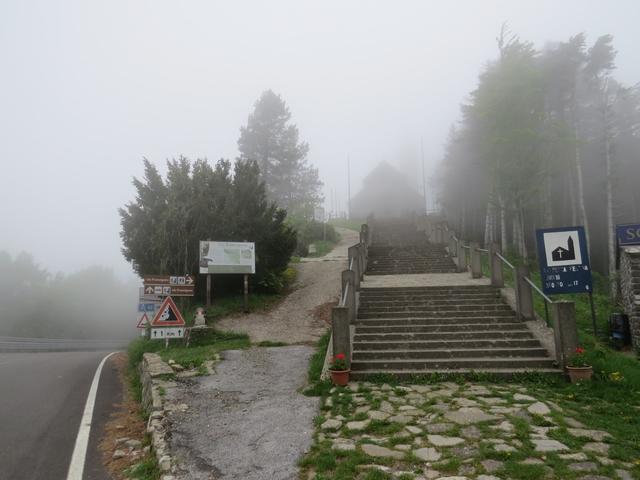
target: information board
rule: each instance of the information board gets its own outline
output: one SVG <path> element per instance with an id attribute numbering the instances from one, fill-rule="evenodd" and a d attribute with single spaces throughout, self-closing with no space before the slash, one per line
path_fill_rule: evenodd
<path id="1" fill-rule="evenodd" d="M 229 274 L 255 274 L 255 244 L 252 242 L 228 242 L 200 241 L 200 266 L 199 273 L 204 274 L 226 273 Z"/>
<path id="2" fill-rule="evenodd" d="M 536 235 L 542 287 L 545 294 L 580 293 L 592 293 L 592 278 L 584 227 L 567 227 L 544 229 L 537 229 Z"/>

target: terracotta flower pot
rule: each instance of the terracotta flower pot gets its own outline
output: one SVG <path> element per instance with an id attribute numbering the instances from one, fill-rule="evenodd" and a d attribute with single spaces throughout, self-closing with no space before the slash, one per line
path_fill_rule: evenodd
<path id="1" fill-rule="evenodd" d="M 569 375 L 571 383 L 576 383 L 583 380 L 591 380 L 593 372 L 593 366 L 579 367 L 573 367 L 567 366 L 566 369 Z"/>
<path id="2" fill-rule="evenodd" d="M 345 386 L 349 383 L 349 378 L 350 370 L 330 370 L 331 377 L 333 385 Z"/>

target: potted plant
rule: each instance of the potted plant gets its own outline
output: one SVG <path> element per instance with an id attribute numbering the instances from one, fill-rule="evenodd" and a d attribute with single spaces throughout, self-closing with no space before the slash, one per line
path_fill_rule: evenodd
<path id="1" fill-rule="evenodd" d="M 572 384 L 584 380 L 590 380 L 593 373 L 593 367 L 588 362 L 585 355 L 585 349 L 581 347 L 577 347 L 573 355 L 569 359 L 568 365 L 566 367 L 568 373 Z"/>
<path id="2" fill-rule="evenodd" d="M 347 385 L 349 380 L 349 375 L 350 371 L 348 368 L 345 355 L 344 353 L 337 353 L 333 358 L 329 368 L 330 373 L 333 384 L 343 386 Z"/>

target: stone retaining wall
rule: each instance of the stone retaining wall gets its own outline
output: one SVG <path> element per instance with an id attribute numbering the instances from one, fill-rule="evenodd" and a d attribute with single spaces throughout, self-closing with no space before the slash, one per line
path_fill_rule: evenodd
<path id="1" fill-rule="evenodd" d="M 174 370 L 155 353 L 145 353 L 139 367 L 139 371 L 142 387 L 142 408 L 149 416 L 147 427 L 147 432 L 152 436 L 152 447 L 158 461 L 160 468 L 163 473 L 162 480 L 173 480 L 174 476 L 170 474 L 176 469 L 171 457 L 167 440 L 168 426 L 164 398 L 168 389 L 173 388 L 177 385 L 173 382 Z"/>
<path id="2" fill-rule="evenodd" d="M 640 354 L 640 247 L 621 247 L 620 253 L 619 284 L 622 304 L 625 312 L 629 317 L 633 349 Z"/>

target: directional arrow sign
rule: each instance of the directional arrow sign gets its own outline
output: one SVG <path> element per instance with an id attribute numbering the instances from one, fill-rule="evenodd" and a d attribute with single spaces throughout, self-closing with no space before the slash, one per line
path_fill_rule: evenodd
<path id="1" fill-rule="evenodd" d="M 171 297 L 167 297 L 156 314 L 151 322 L 151 327 L 180 326 L 185 326 L 185 321 Z"/>
<path id="2" fill-rule="evenodd" d="M 174 275 L 151 275 L 143 277 L 144 284 L 145 286 L 149 285 L 156 286 L 160 285 L 165 286 L 191 286 L 195 285 L 195 280 L 189 275 L 178 276 Z"/>

